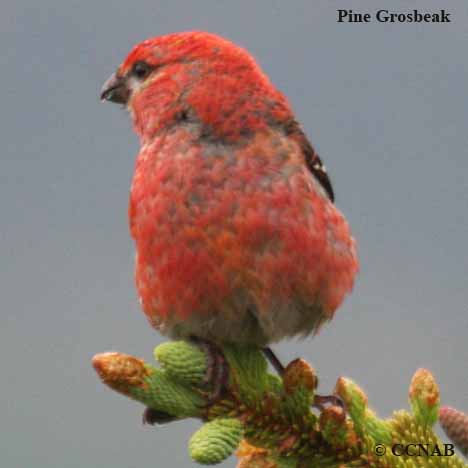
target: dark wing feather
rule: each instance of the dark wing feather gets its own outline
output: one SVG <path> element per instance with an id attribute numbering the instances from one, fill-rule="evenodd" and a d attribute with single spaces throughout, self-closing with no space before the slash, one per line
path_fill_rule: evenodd
<path id="1" fill-rule="evenodd" d="M 329 177 L 325 167 L 322 162 L 319 156 L 316 152 L 307 138 L 298 122 L 295 120 L 289 120 L 284 127 L 286 135 L 295 140 L 299 144 L 304 156 L 307 167 L 322 186 L 328 195 L 331 201 L 333 202 L 335 198 L 333 188 Z"/>

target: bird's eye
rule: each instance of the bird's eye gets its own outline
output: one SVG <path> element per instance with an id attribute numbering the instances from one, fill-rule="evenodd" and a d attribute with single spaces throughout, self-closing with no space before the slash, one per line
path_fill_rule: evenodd
<path id="1" fill-rule="evenodd" d="M 145 62 L 140 61 L 135 63 L 132 69 L 132 75 L 133 75 L 140 80 L 142 80 L 146 78 L 151 72 L 152 71 L 152 67 Z"/>

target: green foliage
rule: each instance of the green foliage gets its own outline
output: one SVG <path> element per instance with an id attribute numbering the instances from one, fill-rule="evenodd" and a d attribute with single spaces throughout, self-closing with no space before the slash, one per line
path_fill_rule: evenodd
<path id="1" fill-rule="evenodd" d="M 218 464 L 231 455 L 237 448 L 243 436 L 243 428 L 241 423 L 238 419 L 232 418 L 217 418 L 204 424 L 191 438 L 189 444 L 189 452 L 192 458 L 199 463 L 209 465 Z"/>
<path id="2" fill-rule="evenodd" d="M 229 387 L 218 400 L 211 402 L 212 389 L 206 379 L 209 359 L 198 346 L 185 342 L 168 342 L 157 347 L 153 353 L 160 366 L 156 368 L 135 357 L 118 353 L 107 353 L 95 355 L 93 365 L 104 383 L 113 389 L 144 404 L 161 417 L 161 421 L 194 417 L 203 420 L 203 425 L 189 440 L 189 454 L 198 464 L 211 465 L 220 463 L 236 451 L 239 461 L 238 468 L 296 468 L 315 467 L 332 468 L 373 466 L 377 468 L 436 467 L 468 468 L 459 456 L 414 456 L 410 453 L 392 454 L 392 446 L 404 447 L 410 444 L 423 444 L 443 450 L 444 446 L 433 430 L 439 411 L 439 393 L 437 385 L 431 374 L 423 368 L 417 371 L 411 383 L 409 397 L 412 412 L 398 411 L 388 420 L 381 420 L 369 407 L 366 394 L 350 379 L 339 377 L 334 392 L 344 402 L 345 410 L 339 406 L 321 406 L 320 411 L 312 409 L 318 377 L 312 367 L 302 359 L 297 359 L 288 365 L 282 378 L 268 373 L 266 360 L 257 348 L 226 346 L 223 352 L 230 369 Z"/>

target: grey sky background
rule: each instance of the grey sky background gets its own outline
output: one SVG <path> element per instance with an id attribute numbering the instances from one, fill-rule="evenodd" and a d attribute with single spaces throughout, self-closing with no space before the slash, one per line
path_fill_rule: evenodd
<path id="1" fill-rule="evenodd" d="M 11 468 L 100 467 L 124 468 L 193 466 L 186 452 L 187 439 L 200 423 L 190 420 L 157 428 L 143 427 L 139 421 L 143 407 L 104 388 L 89 363 L 94 353 L 116 349 L 151 359 L 153 347 L 161 341 L 139 310 L 133 284 L 133 248 L 127 229 L 128 192 L 138 143 L 125 112 L 98 100 L 101 85 L 135 43 L 147 37 L 182 30 L 203 29 L 224 35 L 250 50 L 280 89 L 289 97 L 301 122 L 328 167 L 337 195 L 337 204 L 346 215 L 360 246 L 361 274 L 353 292 L 330 325 L 316 338 L 282 343 L 275 348 L 285 362 L 301 355 L 319 370 L 322 394 L 330 391 L 339 375 L 352 377 L 368 392 L 372 405 L 382 416 L 407 405 L 407 389 L 414 370 L 424 365 L 439 379 L 443 402 L 468 411 L 468 251 L 468 3 L 464 1 L 309 1 L 130 1 L 98 2 L 87 0 L 30 2 L 3 0 L 0 17 L 1 142 L 0 165 L 0 286 L 2 313 L 0 332 L 0 465 Z M 372 13 L 381 7 L 404 11 L 415 6 L 428 11 L 442 7 L 451 13 L 451 24 L 337 24 L 335 10 L 341 6 Z M 235 466 L 232 458 L 221 466 Z"/>

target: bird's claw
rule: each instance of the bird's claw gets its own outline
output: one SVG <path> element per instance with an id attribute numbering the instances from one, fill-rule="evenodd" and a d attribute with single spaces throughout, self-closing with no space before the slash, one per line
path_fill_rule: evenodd
<path id="1" fill-rule="evenodd" d="M 197 338 L 192 338 L 192 341 L 207 355 L 207 364 L 206 373 L 203 382 L 204 386 L 209 387 L 209 391 L 205 393 L 206 407 L 211 406 L 219 400 L 228 389 L 229 377 L 229 366 L 221 350 L 214 344 L 208 341 Z"/>
<path id="2" fill-rule="evenodd" d="M 313 406 L 321 411 L 325 408 L 326 405 L 335 406 L 337 406 L 345 410 L 345 406 L 344 402 L 339 396 L 335 395 L 315 395 L 314 397 Z"/>

